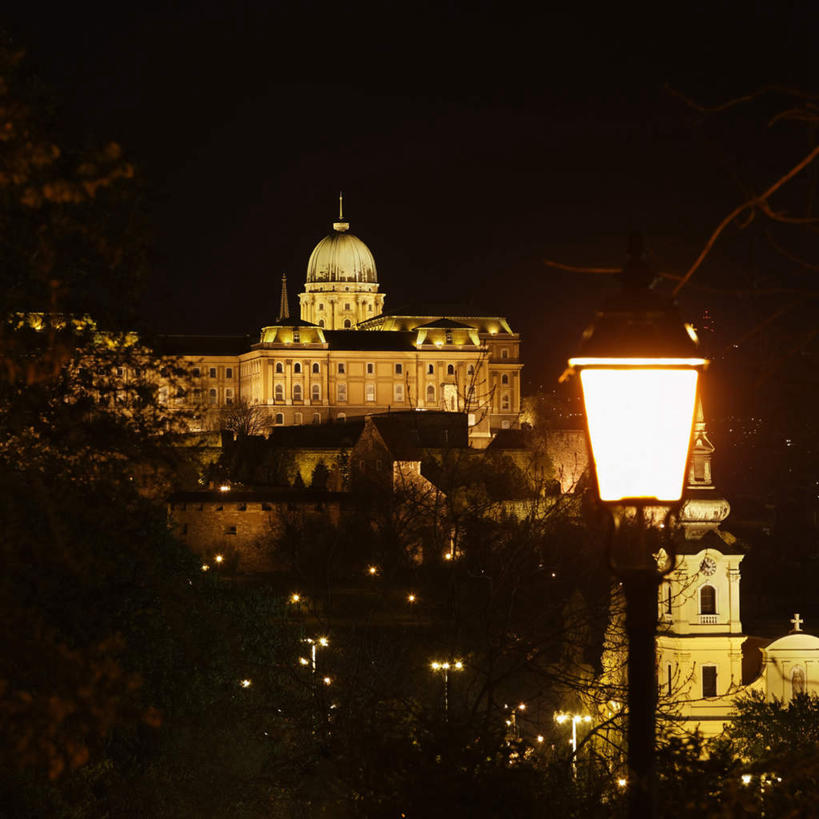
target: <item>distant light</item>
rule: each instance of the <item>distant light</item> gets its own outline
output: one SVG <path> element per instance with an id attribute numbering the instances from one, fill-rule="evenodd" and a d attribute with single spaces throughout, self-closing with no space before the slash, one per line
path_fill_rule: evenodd
<path id="1" fill-rule="evenodd" d="M 457 670 L 461 670 L 463 667 L 463 663 L 460 661 L 456 661 L 454 664 L 454 668 Z"/>
<path id="2" fill-rule="evenodd" d="M 242 679 L 240 683 L 243 688 L 247 688 L 251 686 L 251 680 L 249 679 Z"/>
<path id="3" fill-rule="evenodd" d="M 408 602 L 413 604 L 416 600 L 416 596 L 413 594 L 409 594 L 407 598 Z"/>
<path id="4" fill-rule="evenodd" d="M 684 326 L 687 333 L 689 337 L 695 344 L 699 343 L 698 335 L 695 329 L 692 324 L 686 323 Z"/>
<path id="5" fill-rule="evenodd" d="M 289 602 L 293 604 L 299 603 L 301 601 L 301 597 L 299 593 L 294 593 L 289 597 Z"/>
<path id="6" fill-rule="evenodd" d="M 210 568 L 211 567 L 207 564 L 202 564 L 201 569 L 204 572 L 208 571 Z"/>
<path id="7" fill-rule="evenodd" d="M 370 576 L 376 576 L 378 572 L 378 567 L 372 565 L 368 567 L 367 571 Z"/>
<path id="8" fill-rule="evenodd" d="M 552 572 L 551 575 L 552 578 L 556 578 L 556 573 L 554 572 Z"/>
<path id="9" fill-rule="evenodd" d="M 617 783 L 618 787 L 625 788 L 627 784 L 627 780 L 624 778 L 618 778 Z"/>
<path id="10" fill-rule="evenodd" d="M 752 779 L 752 775 L 750 774 L 744 774 L 740 777 L 743 785 L 748 785 L 750 784 Z"/>
<path id="11" fill-rule="evenodd" d="M 331 683 L 332 682 L 330 677 L 329 676 L 325 676 L 323 679 L 323 683 L 326 685 L 330 685 Z"/>
<path id="12" fill-rule="evenodd" d="M 518 706 L 518 710 L 524 711 L 526 708 L 526 707 L 525 703 L 520 703 Z"/>
<path id="13" fill-rule="evenodd" d="M 220 554 L 215 556 L 215 562 L 218 563 L 222 563 L 224 559 L 222 555 Z"/>
<path id="14" fill-rule="evenodd" d="M 226 492 L 230 491 L 231 488 L 229 484 L 223 484 L 219 486 L 219 491 L 222 492 Z"/>
<path id="15" fill-rule="evenodd" d="M 444 553 L 444 559 L 447 560 L 452 560 L 453 556 L 451 552 L 449 551 L 448 551 Z"/>
<path id="16" fill-rule="evenodd" d="M 319 645 L 323 647 L 327 647 L 329 645 L 329 641 L 328 638 L 324 637 L 320 637 L 318 640 Z"/>
<path id="17" fill-rule="evenodd" d="M 537 735 L 536 739 L 538 743 L 543 743 L 544 741 L 544 736 L 539 734 L 540 735 Z"/>

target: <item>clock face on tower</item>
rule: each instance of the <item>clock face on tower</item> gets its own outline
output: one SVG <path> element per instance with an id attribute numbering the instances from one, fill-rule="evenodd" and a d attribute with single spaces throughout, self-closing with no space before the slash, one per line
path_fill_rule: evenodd
<path id="1" fill-rule="evenodd" d="M 710 576 L 714 574 L 717 568 L 716 561 L 710 557 L 705 557 L 700 566 L 700 572 L 706 576 Z"/>

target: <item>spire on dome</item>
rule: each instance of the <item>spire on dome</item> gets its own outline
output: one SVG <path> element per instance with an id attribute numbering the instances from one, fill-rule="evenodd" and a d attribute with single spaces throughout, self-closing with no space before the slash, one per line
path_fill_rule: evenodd
<path id="1" fill-rule="evenodd" d="M 280 308 L 279 315 L 277 321 L 280 322 L 284 319 L 289 319 L 289 307 L 287 289 L 286 276 L 283 272 L 282 277 Z"/>
<path id="2" fill-rule="evenodd" d="M 346 232 L 349 228 L 349 222 L 343 218 L 343 192 L 339 191 L 339 212 L 338 221 L 333 223 L 333 229 L 338 232 Z"/>

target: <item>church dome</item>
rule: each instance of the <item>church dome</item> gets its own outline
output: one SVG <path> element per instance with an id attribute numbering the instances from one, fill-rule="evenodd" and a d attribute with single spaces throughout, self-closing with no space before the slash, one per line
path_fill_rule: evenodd
<path id="1" fill-rule="evenodd" d="M 344 219 L 340 208 L 339 219 L 333 223 L 333 231 L 318 243 L 310 255 L 307 270 L 307 283 L 338 282 L 377 283 L 376 267 L 373 256 L 366 244 L 349 231 L 349 222 Z"/>
<path id="2" fill-rule="evenodd" d="M 791 651 L 814 651 L 819 650 L 819 638 L 813 635 L 799 631 L 797 632 L 792 632 L 785 636 L 778 639 L 767 646 L 765 651 L 780 651 L 784 650 Z"/>

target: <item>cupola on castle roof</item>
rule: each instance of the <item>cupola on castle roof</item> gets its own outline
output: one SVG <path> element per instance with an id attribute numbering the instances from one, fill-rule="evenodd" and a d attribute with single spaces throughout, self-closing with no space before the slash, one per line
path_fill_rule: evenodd
<path id="1" fill-rule="evenodd" d="M 349 221 L 343 217 L 343 196 L 339 194 L 339 213 L 337 221 L 333 222 L 331 233 L 319 242 L 309 257 L 306 283 L 339 282 L 377 283 L 377 276 L 375 262 L 371 252 L 365 243 L 349 231 Z"/>

